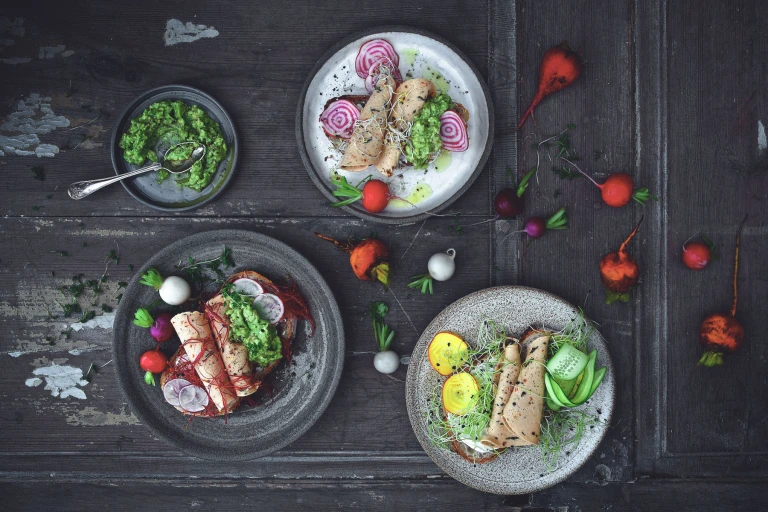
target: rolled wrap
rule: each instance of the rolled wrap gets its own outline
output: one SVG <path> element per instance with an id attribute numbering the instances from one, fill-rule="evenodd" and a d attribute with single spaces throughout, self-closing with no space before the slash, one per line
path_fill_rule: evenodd
<path id="1" fill-rule="evenodd" d="M 514 446 L 526 446 L 531 444 L 509 429 L 503 419 L 503 411 L 511 396 L 519 375 L 521 367 L 519 344 L 514 343 L 506 347 L 499 363 L 500 368 L 490 424 L 487 429 L 487 434 L 480 440 L 482 444 L 491 448 L 498 449 Z"/>
<path id="2" fill-rule="evenodd" d="M 233 410 L 239 399 L 233 389 L 220 354 L 215 344 L 210 325 L 204 313 L 197 312 L 184 312 L 172 317 L 171 321 L 186 353 L 188 358 L 192 362 L 211 399 L 220 411 Z"/>
<path id="3" fill-rule="evenodd" d="M 548 345 L 550 337 L 549 332 L 535 332 L 529 336 L 530 341 L 526 344 L 527 348 L 525 360 L 512 393 L 503 411 L 503 419 L 508 429 L 513 432 L 520 438 L 537 446 L 539 442 L 545 392 L 544 376 Z"/>
<path id="4" fill-rule="evenodd" d="M 249 396 L 258 390 L 260 382 L 254 382 L 252 376 L 253 370 L 247 348 L 241 343 L 231 342 L 229 335 L 229 321 L 226 315 L 226 300 L 222 295 L 218 295 L 206 303 L 206 315 L 210 323 L 213 334 L 228 375 L 235 391 L 238 396 Z"/>
<path id="5" fill-rule="evenodd" d="M 395 130 L 405 133 L 417 114 L 429 98 L 435 95 L 436 89 L 432 81 L 422 78 L 416 78 L 402 82 L 395 92 L 390 115 L 390 120 Z M 387 133 L 383 150 L 375 164 L 376 168 L 383 174 L 387 176 L 392 176 L 398 164 L 402 150 L 402 138 L 394 137 L 392 133 Z"/>
<path id="6" fill-rule="evenodd" d="M 383 151 L 388 116 L 395 82 L 391 75 L 382 75 L 376 84 L 374 91 L 365 105 L 355 126 L 345 153 L 338 169 L 346 171 L 362 171 L 377 161 Z"/>

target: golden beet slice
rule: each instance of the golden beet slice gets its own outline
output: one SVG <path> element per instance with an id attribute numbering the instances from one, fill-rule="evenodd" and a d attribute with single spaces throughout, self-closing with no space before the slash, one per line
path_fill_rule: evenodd
<path id="1" fill-rule="evenodd" d="M 456 415 L 464 415 L 474 407 L 478 397 L 479 388 L 476 380 L 472 375 L 467 372 L 462 372 L 450 376 L 444 383 L 442 391 L 442 398 L 444 410 L 449 413 Z"/>
<path id="2" fill-rule="evenodd" d="M 446 376 L 451 374 L 457 371 L 466 363 L 468 348 L 467 344 L 458 336 L 450 332 L 440 332 L 432 340 L 428 348 L 428 358 L 431 365 L 439 374 Z"/>

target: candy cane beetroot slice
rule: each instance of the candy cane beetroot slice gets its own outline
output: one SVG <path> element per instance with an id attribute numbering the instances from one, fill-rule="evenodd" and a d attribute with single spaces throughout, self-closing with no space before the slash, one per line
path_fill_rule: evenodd
<path id="1" fill-rule="evenodd" d="M 347 139 L 350 138 L 353 132 L 355 123 L 359 119 L 360 112 L 355 104 L 347 100 L 338 100 L 331 103 L 320 116 L 320 120 L 325 131 L 332 136 L 336 136 Z"/>
<path id="2" fill-rule="evenodd" d="M 440 136 L 442 140 L 444 148 L 449 151 L 456 152 L 464 152 L 468 147 L 468 136 L 466 128 L 462 119 L 455 111 L 447 111 L 441 115 L 440 120 L 441 124 L 440 129 Z"/>
<path id="3" fill-rule="evenodd" d="M 179 395 L 179 406 L 186 411 L 191 412 L 198 412 L 203 411 L 210 401 L 205 390 L 200 387 L 192 385 L 190 385 L 181 389 Z"/>
<path id="4" fill-rule="evenodd" d="M 403 82 L 402 76 L 397 66 L 387 57 L 383 57 L 374 62 L 370 68 L 369 73 L 365 80 L 365 88 L 369 93 L 373 93 L 375 85 L 385 73 L 391 74 L 396 83 L 396 86 Z"/>
<path id="5" fill-rule="evenodd" d="M 180 405 L 179 400 L 179 395 L 182 389 L 192 384 L 186 379 L 177 378 L 168 381 L 163 387 L 163 394 L 166 401 L 172 406 L 177 407 Z"/>
<path id="6" fill-rule="evenodd" d="M 365 79 L 369 74 L 371 68 L 375 62 L 383 57 L 388 58 L 393 64 L 396 69 L 399 65 L 399 56 L 392 45 L 387 41 L 383 39 L 374 39 L 364 43 L 359 50 L 355 62 L 355 69 L 359 77 Z"/>

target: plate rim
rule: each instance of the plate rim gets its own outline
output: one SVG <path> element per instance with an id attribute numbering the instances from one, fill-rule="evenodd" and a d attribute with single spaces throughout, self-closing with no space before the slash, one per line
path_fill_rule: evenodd
<path id="1" fill-rule="evenodd" d="M 616 404 L 616 390 L 615 367 L 613 363 L 607 341 L 598 329 L 597 333 L 606 345 L 606 365 L 613 384 L 610 399 L 610 410 L 605 419 L 606 426 L 599 440 L 589 452 L 582 463 L 577 466 L 571 471 L 542 486 L 533 484 L 524 490 L 503 492 L 477 484 L 478 479 L 462 478 L 456 476 L 438 460 L 432 457 L 424 443 L 427 443 L 417 431 L 419 417 L 415 405 L 417 371 L 414 364 L 409 365 L 406 377 L 405 395 L 409 421 L 415 436 L 429 458 L 452 478 L 469 487 L 485 492 L 502 495 L 526 494 L 543 490 L 563 482 L 569 478 L 589 461 L 605 438 L 612 420 Z M 449 304 L 438 313 L 423 330 L 414 347 L 414 353 L 418 347 L 425 332 L 429 331 L 437 319 L 448 309 L 456 306 L 463 302 L 471 300 L 475 297 L 497 291 L 523 291 L 540 293 L 566 305 L 574 310 L 579 309 L 566 300 L 548 291 L 532 287 L 520 285 L 501 285 L 481 289 L 466 295 Z M 536 479 L 525 481 L 532 482 Z"/>
<path id="2" fill-rule="evenodd" d="M 488 107 L 488 135 L 485 147 L 475 168 L 460 189 L 442 203 L 429 211 L 402 217 L 391 217 L 370 213 L 346 205 L 339 208 L 344 211 L 365 220 L 391 225 L 400 225 L 413 223 L 427 219 L 447 208 L 467 192 L 482 172 L 488 161 L 494 144 L 495 130 L 495 110 L 487 82 L 469 57 L 451 42 L 431 32 L 407 25 L 394 24 L 373 27 L 354 33 L 337 42 L 322 55 L 310 72 L 300 92 L 295 121 L 295 129 L 299 154 L 306 170 L 315 185 L 329 201 L 334 202 L 338 199 L 333 196 L 332 192 L 320 178 L 318 170 L 313 166 L 307 150 L 307 146 L 303 131 L 303 110 L 309 86 L 323 65 L 345 46 L 359 39 L 381 32 L 398 32 L 415 34 L 432 39 L 446 46 L 458 56 L 470 69 L 478 80 Z"/>
<path id="3" fill-rule="evenodd" d="M 185 212 L 193 210 L 211 202 L 224 192 L 229 185 L 236 172 L 240 154 L 240 137 L 235 123 L 229 112 L 214 97 L 198 88 L 187 85 L 173 83 L 152 88 L 141 93 L 137 96 L 124 108 L 112 129 L 110 152 L 113 169 L 116 175 L 121 175 L 118 165 L 118 142 L 122 134 L 118 132 L 121 125 L 125 124 L 126 119 L 136 108 L 138 104 L 160 93 L 171 91 L 181 91 L 196 94 L 203 97 L 215 105 L 222 111 L 232 130 L 234 141 L 231 170 L 217 191 L 207 198 L 193 205 L 178 207 L 171 207 L 154 204 L 146 198 L 138 194 L 128 186 L 125 180 L 120 182 L 124 189 L 135 199 L 145 205 L 157 210 L 167 212 Z"/>
<path id="4" fill-rule="evenodd" d="M 127 391 L 132 382 L 129 375 L 121 370 L 118 346 L 121 330 L 118 325 L 128 323 L 130 312 L 119 306 L 116 311 L 112 337 L 111 354 L 115 364 L 115 375 L 121 393 L 132 413 L 149 432 L 163 441 L 169 446 L 189 455 L 205 460 L 228 462 L 252 460 L 269 455 L 286 447 L 301 437 L 320 419 L 334 397 L 342 374 L 345 357 L 345 336 L 343 318 L 334 294 L 316 267 L 300 253 L 287 244 L 268 235 L 259 232 L 241 229 L 216 229 L 199 232 L 179 239 L 165 246 L 150 257 L 136 272 L 126 287 L 124 295 L 139 286 L 140 275 L 150 267 L 149 262 L 162 254 L 173 250 L 198 238 L 209 237 L 214 233 L 231 238 L 244 233 L 250 237 L 255 236 L 269 242 L 274 247 L 291 252 L 305 263 L 308 270 L 316 276 L 323 288 L 323 295 L 329 298 L 330 318 L 338 332 L 338 338 L 331 340 L 337 347 L 335 360 L 330 361 L 332 376 L 321 399 L 311 411 L 308 421 L 302 422 L 278 443 L 270 448 L 254 452 L 245 450 L 232 455 L 228 451 L 221 455 L 192 447 L 188 447 L 166 434 L 164 430 L 154 426 L 152 417 L 148 415 L 139 407 L 135 408 L 133 396 Z"/>

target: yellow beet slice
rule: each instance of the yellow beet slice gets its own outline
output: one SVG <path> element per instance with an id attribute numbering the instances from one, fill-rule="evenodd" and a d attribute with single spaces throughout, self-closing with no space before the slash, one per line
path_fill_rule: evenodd
<path id="1" fill-rule="evenodd" d="M 466 343 L 458 336 L 450 332 L 440 332 L 432 340 L 428 348 L 428 358 L 431 365 L 440 375 L 447 376 L 457 371 L 466 363 L 468 347 Z"/>
<path id="2" fill-rule="evenodd" d="M 470 411 L 475 405 L 478 398 L 479 389 L 476 379 L 470 374 L 466 372 L 462 372 L 453 375 L 446 380 L 443 386 L 442 393 L 442 398 L 444 410 L 449 413 L 456 415 L 463 415 Z"/>

